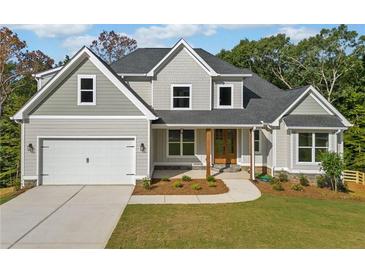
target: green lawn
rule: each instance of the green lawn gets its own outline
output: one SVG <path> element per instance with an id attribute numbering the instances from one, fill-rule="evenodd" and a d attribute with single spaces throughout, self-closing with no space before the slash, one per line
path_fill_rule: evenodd
<path id="1" fill-rule="evenodd" d="M 259 199 L 252 202 L 232 204 L 210 205 L 128 205 L 110 239 L 107 248 L 365 248 L 365 203 L 353 201 L 319 200 L 307 198 L 273 196 L 265 194 Z"/>

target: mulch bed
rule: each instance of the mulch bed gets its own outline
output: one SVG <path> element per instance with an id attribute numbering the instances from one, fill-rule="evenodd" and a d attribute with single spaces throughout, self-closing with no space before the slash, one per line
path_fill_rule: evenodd
<path id="1" fill-rule="evenodd" d="M 137 183 L 134 190 L 133 195 L 200 195 L 219 194 L 228 192 L 228 188 L 221 179 L 216 179 L 216 187 L 209 187 L 207 181 L 204 179 L 193 179 L 189 182 L 184 182 L 179 179 L 172 179 L 169 181 L 163 181 L 160 179 L 153 179 L 151 183 L 151 189 L 148 190 L 143 187 L 142 183 Z M 173 183 L 178 180 L 182 181 L 183 187 L 179 188 L 173 187 Z M 198 183 L 202 188 L 199 190 L 193 190 L 190 185 Z"/>
<path id="2" fill-rule="evenodd" d="M 348 185 L 349 190 L 350 191 L 346 193 L 342 192 L 335 192 L 327 188 L 318 188 L 317 186 L 313 185 L 308 186 L 304 187 L 304 191 L 295 191 L 290 188 L 297 182 L 288 182 L 282 183 L 283 187 L 284 187 L 284 191 L 280 191 L 274 190 L 270 184 L 266 182 L 257 181 L 255 184 L 260 190 L 262 193 L 266 193 L 275 195 L 279 196 L 283 196 L 302 197 L 320 199 L 348 200 L 365 201 L 365 196 L 359 194 L 361 193 L 365 193 L 365 185 L 358 185 L 354 186 L 352 185 Z"/>

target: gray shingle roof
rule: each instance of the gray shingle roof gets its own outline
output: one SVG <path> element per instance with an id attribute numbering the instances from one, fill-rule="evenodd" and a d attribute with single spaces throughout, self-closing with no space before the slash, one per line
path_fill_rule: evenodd
<path id="1" fill-rule="evenodd" d="M 138 49 L 115 62 L 110 65 L 113 70 L 117 73 L 136 74 L 143 74 L 147 73 L 161 60 L 167 55 L 171 48 L 138 48 Z M 251 73 L 247 70 L 238 68 L 230 64 L 202 49 L 198 48 L 194 49 L 201 58 L 219 74 L 238 74 Z"/>
<path id="2" fill-rule="evenodd" d="M 331 127 L 336 128 L 341 127 L 345 127 L 345 126 L 337 116 L 329 115 L 289 115 L 283 118 L 283 119 L 287 126 L 290 127 L 310 127 L 308 128 L 317 127 Z"/>

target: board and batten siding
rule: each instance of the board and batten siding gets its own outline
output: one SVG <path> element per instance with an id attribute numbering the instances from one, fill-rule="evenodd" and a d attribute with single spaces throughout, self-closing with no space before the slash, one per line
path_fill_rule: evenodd
<path id="1" fill-rule="evenodd" d="M 281 121 L 279 129 L 274 129 L 276 132 L 276 167 L 287 168 L 289 168 L 289 164 L 290 146 L 290 136 L 289 132 L 286 127 L 284 122 L 282 121 Z"/>
<path id="2" fill-rule="evenodd" d="M 329 114 L 313 97 L 311 97 L 315 95 L 307 95 L 300 103 L 290 114 L 309 115 L 311 114 L 316 115 L 327 115 Z"/>
<path id="3" fill-rule="evenodd" d="M 147 79 L 145 78 L 147 77 L 124 77 L 124 79 L 130 86 L 146 103 L 150 105 L 152 104 L 152 85 L 151 80 Z"/>
<path id="4" fill-rule="evenodd" d="M 218 85 L 232 85 L 233 87 L 233 92 L 232 90 L 233 96 L 232 95 L 233 104 L 233 108 L 242 108 L 243 98 L 243 84 L 242 86 L 243 79 L 231 78 L 221 78 L 213 80 L 213 107 L 216 108 L 218 107 L 219 98 L 218 97 Z"/>
<path id="5" fill-rule="evenodd" d="M 155 165 L 163 164 L 164 165 L 178 163 L 184 163 L 188 164 L 195 163 L 205 163 L 205 129 L 195 129 L 195 155 L 190 157 L 191 156 L 185 156 L 181 157 L 177 156 L 169 157 L 167 154 L 167 145 L 168 147 L 167 138 L 167 129 L 153 129 L 152 132 L 153 138 L 152 136 L 153 142 L 153 157 Z"/>
<path id="6" fill-rule="evenodd" d="M 91 61 L 87 59 L 78 66 L 75 70 L 71 72 L 65 80 L 52 91 L 50 93 L 35 109 L 31 111 L 31 114 L 36 115 L 120 115 L 125 115 L 138 116 L 143 115 L 141 111 L 106 77 Z M 82 74 L 89 75 L 96 75 L 96 105 L 78 105 L 77 92 L 78 94 L 78 75 Z"/>
<path id="7" fill-rule="evenodd" d="M 37 137 L 40 136 L 135 136 L 137 145 L 136 152 L 136 168 L 137 176 L 147 176 L 149 162 L 148 161 L 148 135 L 149 121 L 144 119 L 106 120 L 97 120 L 69 119 L 65 120 L 53 119 L 33 119 L 24 124 L 25 137 L 24 148 L 24 176 L 37 176 L 37 153 L 38 149 L 37 144 Z M 145 143 L 146 149 L 143 153 L 139 149 L 141 143 Z M 26 149 L 29 144 L 32 144 L 34 148 L 34 152 L 30 152 Z"/>
<path id="8" fill-rule="evenodd" d="M 192 84 L 192 109 L 197 110 L 210 110 L 211 83 L 211 79 L 207 72 L 190 56 L 186 49 L 182 49 L 174 54 L 170 59 L 157 73 L 153 82 L 153 108 L 159 110 L 167 110 L 171 109 L 171 84 Z"/>

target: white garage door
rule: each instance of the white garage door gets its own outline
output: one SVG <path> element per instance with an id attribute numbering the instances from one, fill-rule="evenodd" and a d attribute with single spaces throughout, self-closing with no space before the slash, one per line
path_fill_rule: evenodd
<path id="1" fill-rule="evenodd" d="M 40 162 L 42 183 L 45 185 L 60 184 L 134 184 L 135 162 L 135 139 L 44 139 L 41 146 L 42 155 Z"/>

